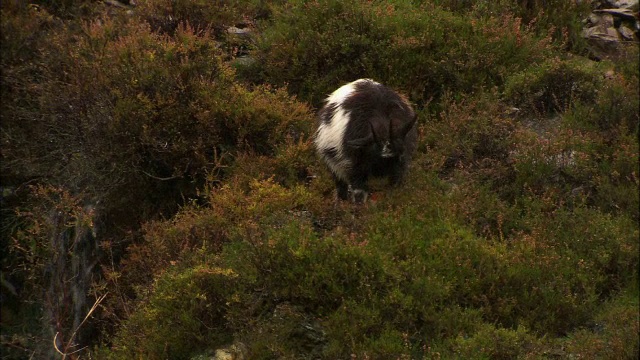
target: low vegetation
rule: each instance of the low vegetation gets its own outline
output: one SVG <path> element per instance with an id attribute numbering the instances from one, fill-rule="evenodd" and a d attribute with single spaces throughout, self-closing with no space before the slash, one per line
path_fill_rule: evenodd
<path id="1" fill-rule="evenodd" d="M 590 5 L 571 2 L 395 1 L 137 1 L 136 5 L 69 0 L 2 3 L 1 167 L 2 205 L 2 345 L 5 358 L 193 359 L 234 343 L 241 344 L 250 359 L 500 359 L 589 358 L 634 359 L 639 355 L 639 146 L 638 43 L 624 44 L 611 60 L 591 61 L 578 28 Z M 405 93 L 418 113 L 419 145 L 404 186 L 392 189 L 374 180 L 371 200 L 362 206 L 336 200 L 330 173 L 316 157 L 311 143 L 316 112 L 326 94 L 360 76 L 373 78 Z"/>

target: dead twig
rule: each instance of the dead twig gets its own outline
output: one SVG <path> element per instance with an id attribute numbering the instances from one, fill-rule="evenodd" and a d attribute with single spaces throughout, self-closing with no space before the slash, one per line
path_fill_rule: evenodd
<path id="1" fill-rule="evenodd" d="M 68 356 L 72 355 L 86 349 L 86 346 L 71 352 L 67 352 L 72 346 L 73 339 L 74 339 L 78 331 L 97 308 L 100 303 L 105 299 L 108 293 L 106 293 L 100 297 L 96 300 L 91 308 L 88 312 L 83 320 L 73 332 L 69 340 L 65 346 L 64 351 L 61 351 L 58 347 L 57 342 L 57 338 L 60 332 L 56 332 L 56 333 L 53 339 L 53 345 L 55 350 L 61 355 L 63 360 Z"/>

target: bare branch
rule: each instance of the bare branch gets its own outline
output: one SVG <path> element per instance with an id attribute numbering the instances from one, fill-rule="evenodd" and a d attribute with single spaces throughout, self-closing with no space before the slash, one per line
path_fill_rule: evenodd
<path id="1" fill-rule="evenodd" d="M 179 175 L 168 177 L 158 177 L 148 173 L 146 171 L 142 170 L 140 170 L 141 172 L 150 177 L 154 179 L 162 181 L 166 181 L 175 179 L 180 178 L 183 176 Z"/>

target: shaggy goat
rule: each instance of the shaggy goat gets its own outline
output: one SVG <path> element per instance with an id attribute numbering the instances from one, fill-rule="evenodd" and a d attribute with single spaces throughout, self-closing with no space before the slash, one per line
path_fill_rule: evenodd
<path id="1" fill-rule="evenodd" d="M 401 183 L 406 172 L 412 154 L 416 147 L 417 139 L 416 115 L 406 99 L 387 87 L 370 79 L 360 79 L 336 89 L 326 100 L 326 103 L 319 112 L 318 125 L 314 141 L 317 152 L 331 170 L 336 185 L 338 198 L 346 201 L 350 195 L 353 202 L 365 202 L 368 196 L 367 181 L 370 176 L 379 177 L 387 176 L 393 186 Z"/>

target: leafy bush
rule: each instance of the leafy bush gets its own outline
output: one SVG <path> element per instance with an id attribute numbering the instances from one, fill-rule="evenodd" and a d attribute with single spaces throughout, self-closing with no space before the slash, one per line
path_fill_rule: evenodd
<path id="1" fill-rule="evenodd" d="M 54 349 L 50 346 L 55 335 L 59 351 L 71 352 L 74 343 L 86 341 L 91 335 L 91 326 L 80 322 L 91 306 L 90 280 L 95 271 L 93 263 L 96 257 L 95 239 L 94 208 L 83 204 L 81 199 L 74 196 L 64 189 L 41 185 L 29 187 L 26 201 L 17 206 L 14 214 L 5 214 L 3 221 L 3 231 L 10 230 L 10 234 L 3 234 L 3 256 L 2 261 L 3 315 L 8 321 L 2 323 L 3 342 L 12 337 L 15 346 L 5 355 L 10 359 L 24 357 L 25 349 L 30 349 L 31 356 L 50 357 L 55 355 Z M 23 318 L 16 323 L 9 320 L 14 316 Z M 16 301 L 20 306 L 13 305 Z"/>
<path id="2" fill-rule="evenodd" d="M 152 26 L 162 32 L 172 33 L 177 29 L 179 25 L 186 23 L 195 28 L 200 30 L 209 29 L 221 36 L 226 27 L 232 26 L 243 19 L 243 15 L 250 17 L 253 13 L 258 11 L 258 1 L 246 0 L 225 0 L 211 1 L 201 0 L 195 1 L 177 0 L 147 0 L 138 2 L 135 12 L 140 14 L 142 18 Z"/>
<path id="3" fill-rule="evenodd" d="M 637 311 L 639 305 L 637 289 L 638 283 L 636 278 L 629 292 L 623 292 L 617 300 L 606 302 L 594 317 L 591 326 L 579 329 L 569 336 L 564 343 L 566 351 L 578 356 L 613 357 L 623 359 L 636 359 L 640 353 L 640 345 L 637 339 L 637 335 L 640 328 L 640 321 Z"/>
<path id="4" fill-rule="evenodd" d="M 238 196 L 244 189 L 226 187 L 211 194 L 211 205 L 155 226 L 162 231 L 148 231 L 146 247 L 155 255 L 157 274 L 167 267 L 205 263 L 234 272 L 234 292 L 225 300 L 235 305 L 225 308 L 227 331 L 246 342 L 257 358 L 303 356 L 311 352 L 323 358 L 364 357 L 430 356 L 431 350 L 446 354 L 468 354 L 480 348 L 486 356 L 507 358 L 537 351 L 545 345 L 540 335 L 558 336 L 588 324 L 595 308 L 603 298 L 618 291 L 617 284 L 630 282 L 638 262 L 637 231 L 632 224 L 586 208 L 545 213 L 536 208 L 537 202 L 520 211 L 521 217 L 514 220 L 519 229 L 504 233 L 502 238 L 483 239 L 457 225 L 455 217 L 444 217 L 439 208 L 452 208 L 444 187 L 422 171 L 409 179 L 414 192 L 381 198 L 374 204 L 358 211 L 359 223 L 350 223 L 345 216 L 331 231 L 316 227 L 316 221 L 334 210 L 303 187 L 285 188 L 270 181 L 254 182 L 244 197 Z M 156 313 L 150 302 L 138 317 L 148 325 L 135 331 L 144 333 L 164 328 L 157 319 L 144 314 Z M 156 291 L 142 297 L 154 299 Z M 217 239 L 223 239 L 222 247 L 216 247 Z M 159 264 L 158 254 L 167 261 Z"/>
<path id="5" fill-rule="evenodd" d="M 543 59 L 553 48 L 547 39 L 537 37 L 522 27 L 519 19 L 506 15 L 501 18 L 468 19 L 428 4 L 418 6 L 402 1 L 385 4 L 373 2 L 364 4 L 332 1 L 295 2 L 275 8 L 273 18 L 264 28 L 257 53 L 263 81 L 274 84 L 285 85 L 302 99 L 317 105 L 322 98 L 343 83 L 362 77 L 370 77 L 403 90 L 413 101 L 423 103 L 432 98 L 439 98 L 445 91 L 468 92 L 487 86 L 501 85 L 508 73 L 522 69 L 527 64 Z"/>
<path id="6" fill-rule="evenodd" d="M 530 334 L 525 328 L 521 327 L 515 330 L 498 328 L 492 325 L 485 325 L 472 336 L 467 338 L 459 337 L 454 342 L 454 351 L 457 356 L 468 359 L 511 359 L 525 357 L 539 341 L 539 340 Z"/>
<path id="7" fill-rule="evenodd" d="M 602 72 L 590 61 L 578 59 L 564 60 L 554 58 L 540 64 L 535 64 L 522 72 L 510 76 L 505 85 L 505 96 L 508 101 L 513 101 L 515 105 L 544 114 L 550 112 L 561 112 L 566 110 L 576 102 L 590 102 L 594 101 L 603 76 Z"/>
<path id="8" fill-rule="evenodd" d="M 292 99 L 282 91 L 264 86 L 249 90 L 234 83 L 232 70 L 223 63 L 217 44 L 206 34 L 181 24 L 173 37 L 153 33 L 145 23 L 121 22 L 105 18 L 83 25 L 82 34 L 71 35 L 61 32 L 51 38 L 51 43 L 42 49 L 40 70 L 47 80 L 36 85 L 23 85 L 31 100 L 39 104 L 35 108 L 29 104 L 5 104 L 8 121 L 3 123 L 5 144 L 3 166 L 9 174 L 27 179 L 45 174 L 53 181 L 64 183 L 72 189 L 88 184 L 91 188 L 84 188 L 90 196 L 104 198 L 111 207 L 140 214 L 147 206 L 164 211 L 175 209 L 175 201 L 182 196 L 195 196 L 194 182 L 201 185 L 207 174 L 214 174 L 222 169 L 238 150 L 253 151 L 257 154 L 270 154 L 288 138 L 298 139 L 308 132 L 311 117 L 308 107 Z M 20 137 L 28 130 L 30 137 Z M 76 45 L 70 47 L 66 44 L 70 41 Z M 135 215 L 124 215 L 135 220 Z M 227 163 L 219 163 L 222 157 Z"/>
<path id="9" fill-rule="evenodd" d="M 233 270 L 201 265 L 183 271 L 171 270 L 159 277 L 153 286 L 154 290 L 147 303 L 142 304 L 123 326 L 120 336 L 115 338 L 115 343 L 108 357 L 112 358 L 181 359 L 188 359 L 201 348 L 208 346 L 220 346 L 231 340 L 225 319 L 225 313 L 230 295 L 233 291 L 233 283 L 236 276 Z"/>
<path id="10" fill-rule="evenodd" d="M 581 36 L 582 20 L 589 13 L 591 4 L 587 2 L 569 2 L 560 0 L 532 1 L 508 1 L 501 0 L 488 2 L 484 1 L 434 0 L 436 1 L 420 1 L 420 3 L 435 3 L 449 10 L 469 16 L 489 16 L 497 14 L 510 14 L 521 19 L 532 30 L 540 34 L 552 34 L 555 40 L 565 44 L 570 51 L 581 52 L 585 49 L 585 41 Z"/>

